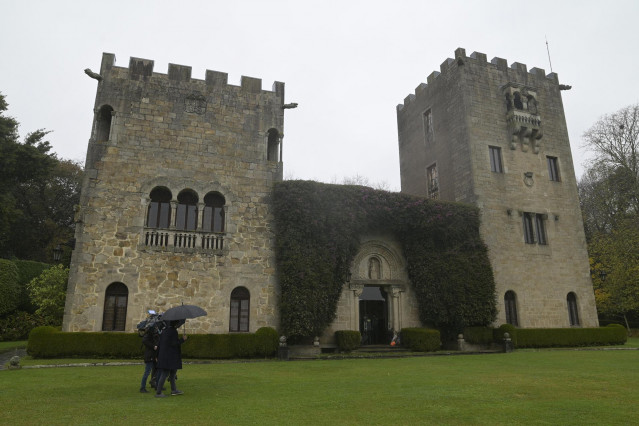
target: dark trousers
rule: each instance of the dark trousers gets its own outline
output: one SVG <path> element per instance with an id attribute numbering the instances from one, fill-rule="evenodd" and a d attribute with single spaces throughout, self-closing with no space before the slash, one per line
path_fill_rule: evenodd
<path id="1" fill-rule="evenodd" d="M 158 380 L 156 388 L 156 394 L 162 394 L 162 389 L 167 378 L 168 378 L 171 386 L 171 391 L 173 392 L 177 390 L 175 381 L 176 377 L 177 370 L 173 369 L 172 370 L 162 369 L 159 373 Z"/>

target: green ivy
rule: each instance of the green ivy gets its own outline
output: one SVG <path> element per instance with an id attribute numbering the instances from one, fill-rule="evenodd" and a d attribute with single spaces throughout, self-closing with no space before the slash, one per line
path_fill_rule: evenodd
<path id="1" fill-rule="evenodd" d="M 275 186 L 273 194 L 273 207 L 276 231 L 277 272 L 280 285 L 280 311 L 282 332 L 291 337 L 318 336 L 335 318 L 337 304 L 351 264 L 359 248 L 359 238 L 368 231 L 393 233 L 403 246 L 408 266 L 408 274 L 417 295 L 422 322 L 440 329 L 446 335 L 459 332 L 466 326 L 490 324 L 496 317 L 495 285 L 486 247 L 479 236 L 479 212 L 476 207 L 457 203 L 443 202 L 359 186 L 325 184 L 312 181 L 284 181 Z"/>

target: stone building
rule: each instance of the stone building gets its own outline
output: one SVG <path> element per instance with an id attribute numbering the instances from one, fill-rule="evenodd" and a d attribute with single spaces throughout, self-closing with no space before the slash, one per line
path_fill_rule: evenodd
<path id="1" fill-rule="evenodd" d="M 488 247 L 496 283 L 498 314 L 496 324 L 510 323 L 522 327 L 544 327 L 597 326 L 598 322 L 573 164 L 560 90 L 570 88 L 559 84 L 558 75 L 535 67 L 528 71 L 525 64 L 514 63 L 509 67 L 505 59 L 495 58 L 488 62 L 485 54 L 476 52 L 468 56 L 462 48 L 455 50 L 455 58 L 444 61 L 439 72 L 435 72 L 397 107 L 401 182 L 402 191 L 410 194 L 474 204 L 480 208 L 482 216 L 481 235 Z"/>
<path id="2" fill-rule="evenodd" d="M 268 200 L 274 184 L 283 178 L 282 143 L 285 109 L 295 106 L 284 102 L 284 83 L 275 82 L 271 91 L 262 90 L 260 79 L 242 77 L 240 86 L 229 85 L 225 73 L 207 70 L 203 81 L 191 77 L 191 67 L 169 64 L 167 74 L 155 73 L 153 61 L 131 57 L 128 68 L 116 66 L 114 54 L 103 54 L 100 73 L 86 72 L 98 81 L 94 122 L 89 142 L 80 204 L 76 216 L 76 246 L 72 256 L 63 331 L 132 331 L 149 309 L 163 311 L 180 303 L 201 305 L 209 315 L 188 322 L 190 333 L 253 332 L 263 326 L 279 327 L 273 221 Z M 402 192 L 477 204 L 483 212 L 482 235 L 489 248 L 497 285 L 499 314 L 496 324 L 510 322 L 525 327 L 595 326 L 597 322 L 571 155 L 557 76 L 516 63 L 509 68 L 502 58 L 488 63 L 484 54 L 475 53 L 469 57 L 459 48 L 454 59 L 449 60 L 398 107 Z M 417 303 L 408 277 L 403 249 L 393 236 L 381 233 L 361 236 L 361 245 L 338 304 L 336 319 L 320 338 L 323 344 L 331 344 L 335 330 L 361 330 L 366 344 L 386 343 L 389 330 L 420 326 Z"/>
<path id="3" fill-rule="evenodd" d="M 80 204 L 76 217 L 76 246 L 72 256 L 63 331 L 133 330 L 149 309 L 163 311 L 180 303 L 201 305 L 209 312 L 208 316 L 189 321 L 190 331 L 204 333 L 255 331 L 261 326 L 277 326 L 276 287 L 272 229 L 267 200 L 274 182 L 282 179 L 281 155 L 284 111 L 284 83 L 275 82 L 272 91 L 262 90 L 260 79 L 242 77 L 240 86 L 228 85 L 226 73 L 206 71 L 205 80 L 192 79 L 190 67 L 170 64 L 167 74 L 155 73 L 153 61 L 131 57 L 128 68 L 116 67 L 114 54 L 104 54 L 99 74 L 86 72 L 98 81 L 93 128 L 89 142 Z"/>

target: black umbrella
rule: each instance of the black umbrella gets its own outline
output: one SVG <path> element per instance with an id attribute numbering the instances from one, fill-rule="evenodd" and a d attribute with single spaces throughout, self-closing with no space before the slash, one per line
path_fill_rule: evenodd
<path id="1" fill-rule="evenodd" d="M 193 305 L 186 305 L 182 304 L 182 305 L 171 308 L 166 311 L 162 316 L 162 321 L 172 321 L 177 320 L 182 321 L 180 325 L 184 324 L 186 319 L 199 317 L 202 316 L 206 316 L 207 312 L 203 309 L 197 306 Z M 183 333 L 186 333 L 185 329 Z"/>
<path id="2" fill-rule="evenodd" d="M 193 305 L 183 305 L 182 305 L 171 308 L 162 314 L 162 320 L 167 321 L 179 320 L 186 319 L 194 318 L 207 315 L 207 312 L 203 309 L 197 306 Z"/>

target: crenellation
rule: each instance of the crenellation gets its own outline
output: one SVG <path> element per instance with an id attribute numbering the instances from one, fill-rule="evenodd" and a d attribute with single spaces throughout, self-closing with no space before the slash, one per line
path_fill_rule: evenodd
<path id="1" fill-rule="evenodd" d="M 487 55 L 483 53 L 481 53 L 474 51 L 469 57 L 475 60 L 481 64 L 487 64 Z"/>
<path id="2" fill-rule="evenodd" d="M 491 60 L 491 64 L 495 65 L 499 71 L 506 71 L 508 68 L 507 60 L 502 58 L 496 57 L 495 57 Z"/>
<path id="3" fill-rule="evenodd" d="M 192 70 L 190 66 L 186 66 L 174 64 L 169 63 L 168 70 L 168 76 L 169 80 L 176 81 L 180 81 L 187 82 L 191 80 L 191 72 Z"/>
<path id="4" fill-rule="evenodd" d="M 512 63 L 510 68 L 517 71 L 522 73 L 526 73 L 527 72 L 527 68 L 526 64 L 524 64 L 517 62 L 513 62 L 515 63 Z"/>
<path id="5" fill-rule="evenodd" d="M 427 78 L 427 84 L 431 85 L 432 84 L 433 84 L 435 80 L 441 73 L 437 71 L 433 71 Z"/>

